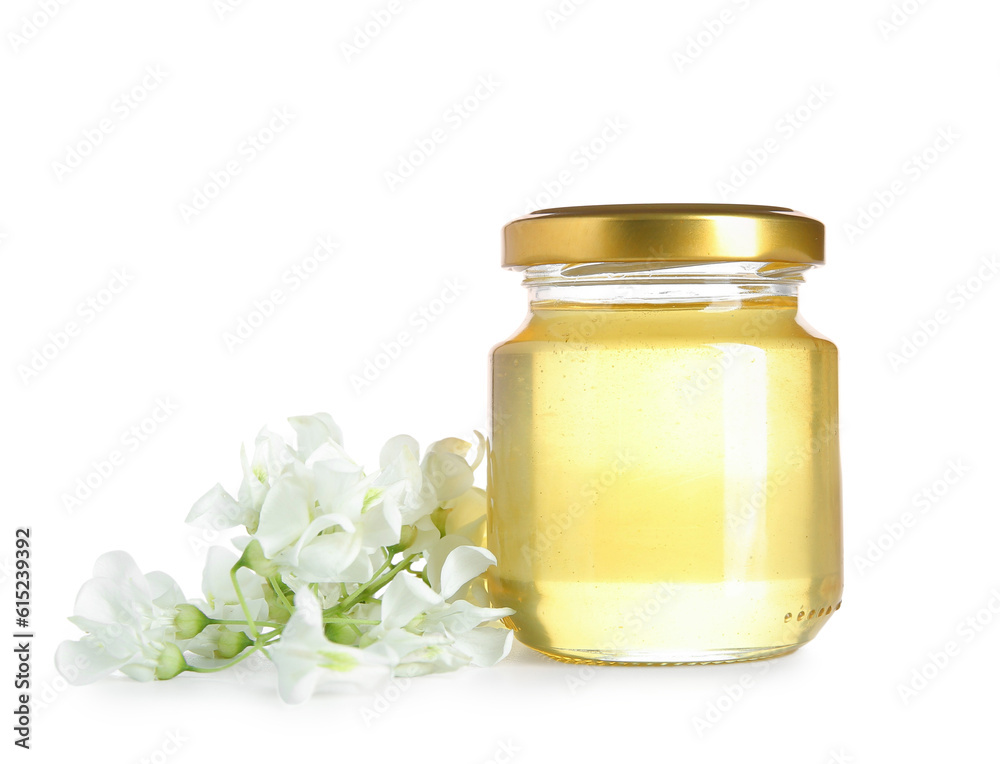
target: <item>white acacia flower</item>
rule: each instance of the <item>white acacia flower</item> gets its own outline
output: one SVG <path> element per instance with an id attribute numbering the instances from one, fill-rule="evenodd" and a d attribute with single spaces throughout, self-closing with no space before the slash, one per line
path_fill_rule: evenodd
<path id="1" fill-rule="evenodd" d="M 260 545 L 264 555 L 291 577 L 306 583 L 354 583 L 366 581 L 385 557 L 379 550 L 399 541 L 402 523 L 397 507 L 382 500 L 383 492 L 343 450 L 340 431 L 327 413 L 288 419 L 297 435 L 295 447 L 288 446 L 276 435 L 264 430 L 258 438 L 254 461 L 248 465 L 244 454 L 244 478 L 237 500 L 217 484 L 194 505 L 187 521 L 216 528 L 244 525 Z"/>
<path id="2" fill-rule="evenodd" d="M 295 612 L 285 626 L 280 639 L 269 651 L 278 673 L 279 693 L 284 701 L 294 704 L 304 702 L 319 688 L 346 684 L 358 687 L 369 687 L 389 677 L 389 666 L 379 655 L 353 647 L 332 642 L 325 637 L 321 605 L 310 588 L 304 588 L 295 595 Z"/>
<path id="3" fill-rule="evenodd" d="M 375 484 L 386 487 L 386 500 L 394 504 L 399 510 L 404 524 L 412 524 L 465 493 L 474 483 L 473 471 L 482 459 L 482 442 L 472 465 L 467 462 L 465 456 L 472 447 L 468 442 L 453 438 L 437 441 L 429 446 L 422 461 L 419 456 L 419 445 L 411 436 L 401 435 L 388 440 L 380 454 L 380 473 Z"/>
<path id="4" fill-rule="evenodd" d="M 325 450 L 347 459 L 343 452 L 340 431 L 328 414 L 317 414 L 313 416 L 292 417 L 289 421 L 301 441 L 296 449 L 289 446 L 280 435 L 264 427 L 256 438 L 253 460 L 248 460 L 245 447 L 241 447 L 241 460 L 243 479 L 235 499 L 218 483 L 193 505 L 186 522 L 219 530 L 243 525 L 251 533 L 256 532 L 262 508 L 273 483 L 294 463 L 302 464 L 325 442 L 324 434 L 330 445 Z"/>
<path id="5" fill-rule="evenodd" d="M 86 684 L 119 670 L 130 677 L 142 681 L 171 678 L 184 667 L 183 658 L 174 638 L 177 606 L 185 602 L 182 592 L 172 578 L 158 571 L 143 575 L 132 557 L 125 552 L 117 551 L 102 555 L 95 563 L 93 577 L 80 588 L 71 621 L 88 634 L 77 641 L 64 641 L 56 650 L 56 667 L 71 684 Z"/>
<path id="6" fill-rule="evenodd" d="M 238 559 L 237 555 L 224 547 L 214 546 L 209 549 L 203 573 L 202 586 L 205 601 L 194 600 L 189 601 L 211 619 L 244 621 L 246 617 L 229 574 Z M 231 632 L 242 632 L 248 639 L 252 636 L 249 625 L 213 625 L 208 626 L 186 643 L 186 649 L 205 658 L 227 659 L 232 657 L 226 649 L 233 640 Z M 264 579 L 248 568 L 242 568 L 237 571 L 237 580 L 251 615 L 256 623 L 267 621 L 270 607 L 266 596 Z M 226 654 L 217 656 L 220 650 Z M 198 665 L 211 665 L 203 662 Z"/>
<path id="7" fill-rule="evenodd" d="M 472 447 L 470 443 L 456 438 L 448 438 L 431 444 L 420 461 L 419 446 L 411 436 L 401 435 L 391 439 L 383 447 L 380 457 L 380 472 L 375 484 L 385 487 L 384 503 L 398 511 L 404 525 L 412 528 L 413 536 L 408 545 L 408 552 L 419 552 L 440 538 L 443 530 L 436 522 L 435 510 L 449 510 L 462 501 L 473 489 L 474 471 L 483 458 L 485 442 L 480 434 L 476 433 L 480 443 L 471 464 L 465 459 Z"/>
<path id="8" fill-rule="evenodd" d="M 485 625 L 513 613 L 512 609 L 480 607 L 456 596 L 463 588 L 496 561 L 486 549 L 468 545 L 467 540 L 446 536 L 428 550 L 426 573 L 431 586 L 415 575 L 400 573 L 388 584 L 381 598 L 381 623 L 368 631 L 362 643 L 366 649 L 382 656 L 392 664 L 395 675 L 410 676 L 454 670 L 464 665 L 491 666 L 508 654 L 512 643 L 512 631 Z"/>
<path id="9" fill-rule="evenodd" d="M 471 443 L 453 437 L 432 443 L 422 456 L 416 440 L 404 435 L 389 440 L 380 453 L 380 471 L 370 475 L 344 451 L 342 433 L 328 413 L 288 419 L 295 436 L 290 442 L 266 428 L 257 435 L 252 459 L 241 449 L 242 481 L 235 497 L 217 484 L 196 502 L 187 521 L 217 530 L 244 527 L 248 535 L 230 539 L 237 553 L 215 546 L 208 551 L 202 582 L 204 599 L 186 602 L 174 581 L 162 573 L 142 574 L 128 555 L 119 551 L 98 559 L 94 577 L 80 592 L 73 621 L 88 633 L 82 639 L 60 645 L 56 664 L 72 683 L 86 683 L 118 669 L 137 679 L 170 678 L 185 670 L 216 670 L 259 649 L 277 664 L 280 696 L 290 703 L 303 702 L 322 684 L 366 685 L 391 673 L 406 676 L 454 670 L 465 665 L 490 666 L 508 654 L 513 634 L 497 622 L 514 611 L 489 607 L 484 574 L 496 561 L 485 545 L 486 495 L 473 485 L 473 473 L 483 458 L 485 443 L 480 434 L 474 456 Z"/>

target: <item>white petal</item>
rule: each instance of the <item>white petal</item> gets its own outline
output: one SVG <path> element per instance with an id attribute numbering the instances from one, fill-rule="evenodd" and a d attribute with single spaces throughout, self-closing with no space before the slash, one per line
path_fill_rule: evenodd
<path id="1" fill-rule="evenodd" d="M 298 564 L 298 558 L 303 548 L 310 543 L 324 531 L 339 526 L 348 533 L 353 534 L 356 530 L 354 525 L 349 518 L 334 514 L 323 514 L 310 522 L 297 541 L 292 554 L 287 560 L 293 565 Z"/>
<path id="2" fill-rule="evenodd" d="M 484 667 L 493 665 L 508 655 L 512 646 L 513 632 L 507 629 L 483 626 L 455 637 L 454 647 L 469 657 L 473 665 Z"/>
<path id="3" fill-rule="evenodd" d="M 75 616 L 101 624 L 126 624 L 137 626 L 140 607 L 140 601 L 131 595 L 117 582 L 108 578 L 94 578 L 85 582 L 78 593 L 74 608 Z M 151 601 L 146 597 L 146 609 L 151 608 Z"/>
<path id="4" fill-rule="evenodd" d="M 458 546 L 448 554 L 441 569 L 439 592 L 445 599 L 449 598 L 468 582 L 485 572 L 488 568 L 497 563 L 496 559 L 491 552 L 481 547 L 473 546 Z"/>
<path id="5" fill-rule="evenodd" d="M 368 483 L 364 478 L 363 470 L 359 466 L 343 461 L 324 461 L 316 463 L 313 467 L 316 497 L 323 512 L 344 514 L 357 520 L 360 516 Z"/>
<path id="6" fill-rule="evenodd" d="M 406 552 L 409 554 L 425 552 L 433 547 L 441 541 L 441 537 L 440 532 L 431 519 L 429 515 L 425 515 L 412 523 L 417 532 Z"/>
<path id="7" fill-rule="evenodd" d="M 406 656 L 430 646 L 437 646 L 450 644 L 453 638 L 448 635 L 438 632 L 426 634 L 420 634 L 401 628 L 394 628 L 386 631 L 379 627 L 378 636 L 376 640 L 363 649 L 367 652 L 379 655 L 392 665 L 398 665 Z"/>
<path id="8" fill-rule="evenodd" d="M 420 676 L 435 673 L 441 673 L 454 671 L 469 664 L 470 658 L 464 653 L 458 650 L 453 645 L 449 644 L 439 647 L 426 647 L 411 653 L 403 659 L 401 663 L 394 668 L 393 673 L 397 676 Z"/>
<path id="9" fill-rule="evenodd" d="M 252 466 L 255 470 L 263 469 L 268 479 L 272 480 L 280 474 L 285 466 L 295 461 L 295 454 L 280 435 L 264 427 L 259 432 L 255 442 L 255 451 Z"/>
<path id="10" fill-rule="evenodd" d="M 153 605 L 164 610 L 169 610 L 186 601 L 182 591 L 174 579 L 162 571 L 152 571 L 145 576 Z"/>
<path id="11" fill-rule="evenodd" d="M 280 696 L 288 703 L 301 703 L 312 695 L 320 681 L 339 683 L 364 683 L 387 676 L 387 669 L 376 655 L 369 656 L 359 649 L 329 642 L 323 634 L 323 619 L 321 607 L 314 593 L 307 587 L 297 592 L 295 598 L 295 610 L 276 645 L 271 648 L 272 658 L 278 671 Z"/>
<path id="12" fill-rule="evenodd" d="M 477 439 L 477 450 L 475 456 L 469 468 L 475 471 L 482 461 L 487 451 L 487 443 L 485 437 L 478 431 L 473 431 Z"/>
<path id="13" fill-rule="evenodd" d="M 459 496 L 472 487 L 474 480 L 473 472 L 464 458 L 453 453 L 443 452 L 429 452 L 423 461 L 422 469 L 426 482 L 433 487 L 439 502 L 444 502 Z"/>
<path id="14" fill-rule="evenodd" d="M 455 534 L 468 538 L 474 545 L 485 546 L 486 540 L 486 508 L 487 504 L 485 491 L 474 486 L 454 500 L 447 517 L 445 526 L 446 534 Z"/>
<path id="15" fill-rule="evenodd" d="M 124 674 L 135 681 L 146 682 L 155 680 L 156 664 L 156 660 L 140 657 L 136 660 L 125 664 L 119 670 Z"/>
<path id="16" fill-rule="evenodd" d="M 150 603 L 151 597 L 146 578 L 130 555 L 123 551 L 113 551 L 101 555 L 95 562 L 93 574 L 95 579 L 105 579 L 113 582 L 120 591 L 119 597 L 135 600 L 142 603 Z"/>
<path id="17" fill-rule="evenodd" d="M 505 616 L 513 615 L 515 611 L 509 608 L 499 608 L 479 607 L 465 600 L 457 600 L 445 609 L 434 612 L 425 617 L 422 624 L 425 629 L 436 631 L 446 630 L 451 635 L 463 634 L 474 629 L 482 624 L 497 620 Z"/>
<path id="18" fill-rule="evenodd" d="M 368 555 L 363 553 L 358 535 L 344 532 L 320 535 L 300 550 L 295 572 L 306 581 L 315 582 L 337 582 L 354 583 L 367 581 L 374 571 Z"/>
<path id="19" fill-rule="evenodd" d="M 314 592 L 308 587 L 304 587 L 295 593 L 293 603 L 295 611 L 283 630 L 281 639 L 288 637 L 291 642 L 314 649 L 320 649 L 328 643 L 324 635 L 322 608 Z"/>
<path id="20" fill-rule="evenodd" d="M 248 515 L 253 520 L 253 524 L 241 523 L 251 529 L 255 528 L 259 512 L 270 486 L 265 473 L 258 477 L 247 458 L 245 446 L 241 446 L 241 463 L 243 474 L 243 479 L 237 495 L 238 504 L 242 507 L 247 509 Z M 266 467 L 259 467 L 262 473 L 266 471 Z"/>
<path id="21" fill-rule="evenodd" d="M 138 581 L 144 576 L 135 561 L 126 551 L 112 551 L 101 555 L 95 562 L 93 573 L 95 578 L 109 578 L 117 580 L 125 579 Z"/>
<path id="22" fill-rule="evenodd" d="M 382 597 L 382 625 L 386 630 L 404 626 L 421 613 L 443 602 L 443 598 L 435 592 L 416 576 L 405 572 L 399 572 L 388 585 Z"/>
<path id="23" fill-rule="evenodd" d="M 391 546 L 400 541 L 402 521 L 398 507 L 380 502 L 364 512 L 361 517 L 361 530 L 363 534 L 363 545 L 369 549 Z"/>
<path id="24" fill-rule="evenodd" d="M 281 477 L 272 487 L 262 507 L 259 524 L 256 535 L 266 556 L 270 557 L 282 549 L 294 543 L 310 524 L 310 504 L 307 489 L 299 480 L 291 476 Z"/>
<path id="25" fill-rule="evenodd" d="M 228 549 L 220 546 L 212 546 L 208 551 L 202 579 L 202 590 L 211 608 L 221 608 L 227 605 L 234 605 L 239 608 L 237 595 L 231 579 L 231 570 L 238 560 L 237 556 Z M 241 568 L 237 573 L 237 579 L 246 598 L 252 605 L 253 601 L 263 597 L 262 580 L 256 573 L 247 568 Z M 218 616 L 224 618 L 229 616 Z"/>
<path id="26" fill-rule="evenodd" d="M 126 663 L 130 657 L 116 657 L 111 655 L 94 638 L 86 637 L 78 641 L 63 641 L 56 650 L 55 659 L 56 669 L 71 685 L 82 685 L 91 683 L 112 673 Z"/>
<path id="27" fill-rule="evenodd" d="M 186 518 L 187 523 L 219 530 L 245 525 L 250 525 L 256 519 L 254 513 L 240 505 L 220 484 L 217 484 L 195 502 Z"/>
<path id="28" fill-rule="evenodd" d="M 380 468 L 384 471 L 392 469 L 397 470 L 398 474 L 389 475 L 389 479 L 404 479 L 412 474 L 412 469 L 418 465 L 419 451 L 419 445 L 415 439 L 406 435 L 398 435 L 386 442 L 380 453 Z"/>
<path id="29" fill-rule="evenodd" d="M 448 555 L 458 547 L 470 545 L 471 541 L 456 534 L 441 537 L 438 531 L 438 536 L 433 542 L 429 544 L 423 552 L 426 563 L 425 569 L 430 586 L 436 591 L 440 591 L 441 585 L 441 572 Z"/>
<path id="30" fill-rule="evenodd" d="M 299 459 L 304 460 L 323 444 L 331 441 L 339 445 L 343 446 L 343 438 L 341 430 L 328 413 L 317 413 L 311 416 L 300 416 L 289 418 L 288 421 L 296 433 Z"/>
<path id="31" fill-rule="evenodd" d="M 457 455 L 464 458 L 471 448 L 471 443 L 457 438 L 447 438 L 433 443 L 428 447 L 427 452 L 449 453 Z"/>
<path id="32" fill-rule="evenodd" d="M 319 673 L 317 650 L 323 648 L 322 617 L 318 601 L 309 589 L 305 588 L 295 594 L 295 611 L 285 626 L 279 642 L 270 648 L 270 654 L 278 673 L 279 693 L 286 703 L 301 703 L 311 696 L 318 681 Z"/>

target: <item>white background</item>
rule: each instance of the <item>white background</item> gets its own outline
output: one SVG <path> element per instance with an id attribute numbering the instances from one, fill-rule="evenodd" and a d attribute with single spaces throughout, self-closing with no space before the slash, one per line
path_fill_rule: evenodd
<path id="1" fill-rule="evenodd" d="M 12 603 L 13 528 L 30 524 L 34 535 L 34 755 L 40 761 L 277 761 L 293 755 L 321 760 L 504 761 L 533 762 L 643 760 L 817 762 L 958 759 L 995 746 L 1000 589 L 997 566 L 996 395 L 998 105 L 997 4 L 989 2 L 583 2 L 215 2 L 69 2 L 8 0 L 0 13 L 0 258 L 3 287 L 3 602 Z M 424 442 L 485 426 L 487 348 L 514 332 L 526 309 L 517 276 L 499 270 L 500 226 L 530 208 L 571 204 L 680 201 L 758 203 L 793 207 L 828 223 L 828 266 L 812 274 L 801 299 L 804 316 L 840 346 L 847 581 L 844 605 L 812 645 L 772 663 L 701 667 L 584 669 L 552 662 L 519 647 L 497 668 L 417 680 L 386 702 L 370 695 L 319 698 L 295 710 L 280 704 L 268 673 L 144 685 L 118 679 L 66 690 L 50 660 L 57 642 L 78 634 L 65 618 L 97 555 L 109 549 L 130 549 L 144 569 L 167 569 L 194 595 L 200 576 L 199 536 L 182 523 L 190 504 L 217 480 L 236 489 L 239 443 L 290 415 L 329 410 L 343 426 L 353 455 L 373 465 L 382 440 L 405 431 Z M 68 511 L 65 498 L 115 449 L 124 457 L 92 495 Z M 285 300 L 232 352 L 224 340 L 277 288 Z M 351 381 L 402 331 L 410 345 L 361 389 Z M 186 215 L 184 209 L 232 159 L 239 171 L 202 211 Z M 127 435 L 164 399 L 177 408 L 133 449 Z M 306 267 L 322 235 L 339 245 L 296 289 L 288 269 Z M 117 270 L 129 283 L 94 315 L 79 307 L 102 292 Z M 261 151 L 246 148 L 277 110 L 292 115 Z M 416 318 L 450 286 L 459 295 L 428 324 Z M 13 707 L 11 649 L 3 645 L 3 708 Z M 932 676 L 908 703 L 899 695 L 917 671 Z M 47 347 L 72 320 L 80 329 L 61 350 Z M 409 157 L 420 163 L 400 184 L 389 178 Z M 936 672 L 931 658 L 951 642 L 953 655 Z M 715 719 L 701 735 L 695 720 Z"/>

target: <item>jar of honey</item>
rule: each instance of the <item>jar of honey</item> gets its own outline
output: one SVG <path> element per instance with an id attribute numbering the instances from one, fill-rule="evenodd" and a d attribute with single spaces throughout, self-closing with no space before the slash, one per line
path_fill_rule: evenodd
<path id="1" fill-rule="evenodd" d="M 600 663 L 698 663 L 761 659 L 790 652 L 813 638 L 842 600 L 842 545 L 836 347 L 805 324 L 798 313 L 798 289 L 805 272 L 825 259 L 822 223 L 785 208 L 739 205 L 667 205 L 577 207 L 542 210 L 513 221 L 504 228 L 503 266 L 522 271 L 530 302 L 528 318 L 514 336 L 492 349 L 487 536 L 498 563 L 487 574 L 492 603 L 517 610 L 509 619 L 520 642 L 560 660 Z"/>

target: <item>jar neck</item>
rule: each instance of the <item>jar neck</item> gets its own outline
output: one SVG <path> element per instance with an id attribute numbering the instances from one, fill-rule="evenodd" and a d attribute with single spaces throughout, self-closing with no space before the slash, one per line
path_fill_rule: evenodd
<path id="1" fill-rule="evenodd" d="M 560 307 L 569 303 L 595 307 L 629 305 L 709 305 L 738 307 L 773 304 L 777 297 L 783 305 L 793 307 L 797 304 L 798 288 L 809 265 L 739 261 L 695 264 L 629 263 L 548 264 L 525 267 L 523 284 L 528 291 L 531 308 Z"/>

